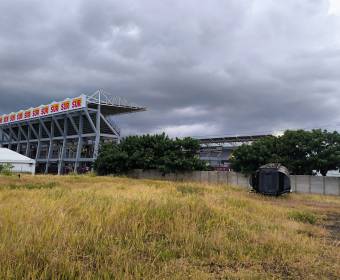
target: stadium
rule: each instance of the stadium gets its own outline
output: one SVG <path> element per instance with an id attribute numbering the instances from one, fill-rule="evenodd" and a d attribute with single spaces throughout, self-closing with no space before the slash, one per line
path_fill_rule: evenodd
<path id="1" fill-rule="evenodd" d="M 233 135 L 224 136 L 198 137 L 193 137 L 200 142 L 200 158 L 208 163 L 214 170 L 221 171 L 230 171 L 230 158 L 234 150 L 238 147 L 243 144 L 249 144 L 259 139 L 264 138 L 270 136 L 270 134 L 260 134 L 256 135 L 242 135 L 237 136 Z"/>
<path id="2" fill-rule="evenodd" d="M 147 108 L 131 104 L 119 97 L 114 97 L 103 90 L 99 90 L 91 95 L 83 95 L 58 102 L 53 102 L 47 105 L 42 105 L 17 112 L 0 115 L 0 147 L 10 149 L 36 161 L 36 173 L 66 174 L 70 172 L 81 173 L 91 170 L 99 152 L 100 143 L 116 143 L 120 141 L 121 135 L 119 127 L 113 121 L 114 116 L 123 114 L 141 112 Z M 201 159 L 207 162 L 214 170 L 229 170 L 229 159 L 232 153 L 239 145 L 252 142 L 257 139 L 268 136 L 268 135 L 229 136 L 195 137 L 200 143 L 201 148 L 199 155 Z"/>
<path id="3" fill-rule="evenodd" d="M 123 114 L 141 112 L 146 110 L 146 108 L 130 104 L 121 98 L 114 97 L 102 90 L 99 90 L 91 95 L 83 95 L 73 98 L 68 98 L 60 102 L 53 102 L 47 105 L 41 105 L 37 107 L 19 111 L 3 115 L 0 115 L 0 147 L 7 148 L 17 152 L 28 157 L 36 160 L 36 173 L 46 173 L 63 174 L 71 172 L 81 173 L 90 170 L 98 154 L 99 148 L 101 143 L 120 141 L 120 130 L 112 120 L 113 116 Z"/>

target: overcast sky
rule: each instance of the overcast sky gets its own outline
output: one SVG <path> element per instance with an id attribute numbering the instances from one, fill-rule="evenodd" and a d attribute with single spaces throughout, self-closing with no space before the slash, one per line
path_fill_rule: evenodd
<path id="1" fill-rule="evenodd" d="M 7 113 L 84 93 L 89 94 L 100 88 L 140 105 L 148 107 L 148 112 L 122 116 L 117 119 L 124 134 L 166 132 L 173 136 L 189 136 L 257 133 L 290 128 L 327 126 L 340 129 L 340 0 L 211 0 L 207 1 L 187 0 L 102 0 L 98 1 L 74 0 L 47 1 L 43 0 L 0 0 L 0 113 Z"/>

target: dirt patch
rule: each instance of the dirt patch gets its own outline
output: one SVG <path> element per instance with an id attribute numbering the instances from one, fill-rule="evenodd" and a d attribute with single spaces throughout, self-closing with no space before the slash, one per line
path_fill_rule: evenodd
<path id="1" fill-rule="evenodd" d="M 270 200 L 270 204 L 279 206 L 300 211 L 306 210 L 310 211 L 320 217 L 320 220 L 314 225 L 325 228 L 329 234 L 327 239 L 334 246 L 340 247 L 340 209 L 339 204 L 331 202 L 317 201 L 313 201 L 305 199 L 279 199 L 271 201 Z"/>
<path id="2" fill-rule="evenodd" d="M 312 207 L 310 208 L 315 208 L 318 210 L 325 211 L 338 208 L 339 213 L 340 209 L 339 204 L 330 202 L 315 201 L 305 200 L 284 199 L 276 199 L 269 202 L 273 205 L 282 206 L 290 208 L 301 208 L 301 206 Z"/>
<path id="3" fill-rule="evenodd" d="M 327 213 L 326 215 L 326 219 L 325 219 L 323 224 L 325 228 L 330 232 L 329 237 L 334 243 L 337 247 L 340 247 L 340 213 Z"/>

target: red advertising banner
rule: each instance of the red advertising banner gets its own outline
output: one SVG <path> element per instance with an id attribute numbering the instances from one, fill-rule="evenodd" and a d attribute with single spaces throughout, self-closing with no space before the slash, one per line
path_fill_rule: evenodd
<path id="1" fill-rule="evenodd" d="M 27 119 L 31 118 L 31 110 L 27 110 L 29 111 L 25 111 L 24 116 L 25 119 Z"/>
<path id="2" fill-rule="evenodd" d="M 50 105 L 51 113 L 55 113 L 59 112 L 59 103 L 54 104 Z"/>
<path id="3" fill-rule="evenodd" d="M 40 114 L 40 108 L 35 108 L 34 110 L 33 108 L 32 115 L 34 117 L 38 117 Z"/>
<path id="4" fill-rule="evenodd" d="M 32 118 L 43 117 L 53 114 L 57 114 L 58 113 L 73 110 L 77 110 L 86 107 L 86 98 L 85 94 L 75 98 L 70 99 L 66 99 L 60 102 L 53 102 L 48 105 L 42 105 L 38 107 L 29 109 L 22 111 L 5 115 L 0 115 L 0 123 L 1 125 L 17 121 L 27 120 Z"/>
<path id="5" fill-rule="evenodd" d="M 78 108 L 80 108 L 82 105 L 82 99 L 80 98 L 76 98 L 72 100 L 72 107 L 73 109 Z"/>
<path id="6" fill-rule="evenodd" d="M 70 108 L 70 101 L 66 100 L 68 101 L 63 101 L 61 105 L 61 110 L 64 111 L 71 109 Z"/>
<path id="7" fill-rule="evenodd" d="M 17 120 L 22 120 L 23 118 L 23 112 L 19 112 L 18 114 L 17 112 Z"/>
<path id="8" fill-rule="evenodd" d="M 48 115 L 49 111 L 49 106 L 44 106 L 40 108 L 40 113 L 42 116 L 47 115 Z"/>

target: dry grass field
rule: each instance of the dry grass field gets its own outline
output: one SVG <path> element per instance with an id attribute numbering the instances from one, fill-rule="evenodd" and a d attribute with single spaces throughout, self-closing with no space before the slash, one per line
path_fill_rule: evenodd
<path id="1" fill-rule="evenodd" d="M 107 177 L 75 176 L 58 177 L 47 176 L 0 177 L 0 279 L 340 279 L 340 233 L 339 229 L 340 197 L 303 195 L 291 194 L 280 198 L 266 197 L 227 185 L 206 185 L 191 183 L 180 183 Z"/>

